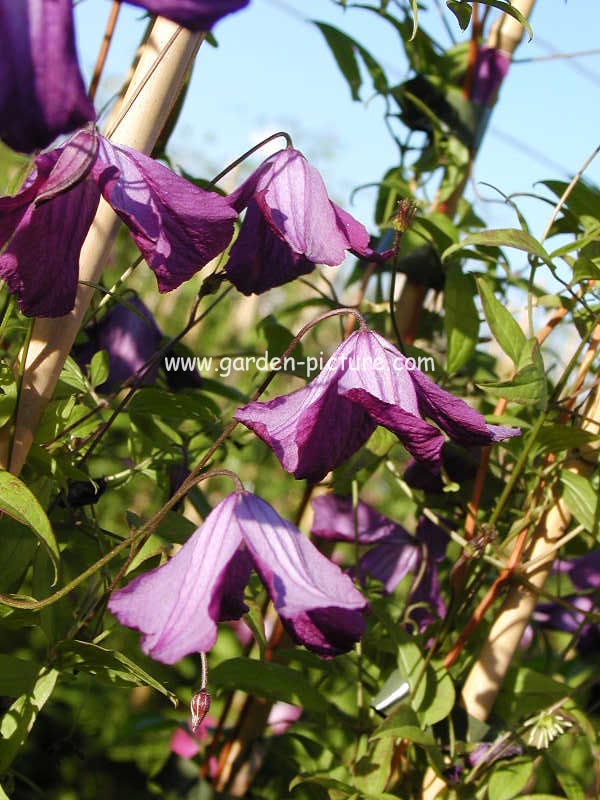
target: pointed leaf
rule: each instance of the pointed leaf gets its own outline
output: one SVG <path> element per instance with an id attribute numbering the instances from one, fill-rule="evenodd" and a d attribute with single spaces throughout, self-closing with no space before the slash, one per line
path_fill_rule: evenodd
<path id="1" fill-rule="evenodd" d="M 586 478 L 567 470 L 561 472 L 560 478 L 563 488 L 562 496 L 564 501 L 576 520 L 592 533 L 596 530 L 598 522 L 598 494 Z"/>
<path id="2" fill-rule="evenodd" d="M 446 4 L 450 11 L 455 15 L 460 27 L 464 32 L 470 23 L 472 12 L 472 7 L 467 3 L 460 0 L 447 0 Z"/>
<path id="3" fill-rule="evenodd" d="M 4 714 L 0 723 L 0 774 L 4 772 L 11 763 L 31 730 L 39 713 L 51 695 L 55 687 L 59 674 L 58 670 L 44 667 L 39 671 L 30 690 L 19 697 Z"/>
<path id="4" fill-rule="evenodd" d="M 264 698 L 283 701 L 322 713 L 327 706 L 327 699 L 313 687 L 302 673 L 281 664 L 259 661 L 242 657 L 225 660 L 210 672 L 211 684 L 224 690 L 238 690 Z"/>
<path id="5" fill-rule="evenodd" d="M 0 510 L 19 522 L 28 526 L 40 541 L 46 550 L 52 562 L 54 569 L 53 585 L 56 583 L 60 558 L 59 549 L 54 534 L 47 516 L 33 493 L 15 476 L 4 470 L 0 470 Z"/>
<path id="6" fill-rule="evenodd" d="M 455 372 L 466 363 L 475 350 L 479 331 L 479 316 L 473 298 L 475 287 L 472 275 L 463 273 L 459 265 L 453 265 L 447 270 L 444 297 L 444 306 L 445 310 L 444 323 L 447 340 L 447 373 Z"/>
<path id="7" fill-rule="evenodd" d="M 442 255 L 442 260 L 447 260 L 451 255 L 472 245 L 477 245 L 503 247 L 511 247 L 537 256 L 547 264 L 551 264 L 550 256 L 534 237 L 525 231 L 517 229 L 498 229 L 474 233 L 466 237 L 458 243 L 448 248 Z"/>
<path id="8" fill-rule="evenodd" d="M 483 278 L 479 278 L 477 282 L 485 316 L 491 331 L 503 351 L 513 362 L 516 368 L 528 339 L 514 318 L 504 305 L 498 301 L 489 282 Z"/>

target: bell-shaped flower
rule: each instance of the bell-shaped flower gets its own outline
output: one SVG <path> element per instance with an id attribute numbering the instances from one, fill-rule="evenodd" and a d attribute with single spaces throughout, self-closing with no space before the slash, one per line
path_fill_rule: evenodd
<path id="1" fill-rule="evenodd" d="M 497 48 L 483 46 L 478 51 L 474 67 L 470 91 L 470 98 L 472 102 L 488 107 L 495 103 L 498 90 L 509 69 L 510 63 L 510 56 L 505 52 Z"/>
<path id="2" fill-rule="evenodd" d="M 74 347 L 73 354 L 76 361 L 83 368 L 88 367 L 95 353 L 105 350 L 108 356 L 109 373 L 106 380 L 95 389 L 100 393 L 117 391 L 130 379 L 136 376 L 136 385 L 152 385 L 157 379 L 160 365 L 159 361 L 150 363 L 160 347 L 163 335 L 152 313 L 136 294 L 128 294 L 113 305 L 107 313 L 97 322 L 86 328 L 87 341 Z M 175 391 L 186 388 L 194 388 L 202 386 L 202 379 L 197 370 L 177 370 L 165 369 L 165 378 L 170 388 Z"/>
<path id="3" fill-rule="evenodd" d="M 89 341 L 75 350 L 75 359 L 83 366 L 88 365 L 95 353 L 104 350 L 108 355 L 109 374 L 104 382 L 96 388 L 100 392 L 106 392 L 118 389 L 130 378 L 145 367 L 157 350 L 162 339 L 162 335 L 150 310 L 137 296 L 131 296 L 114 305 L 98 323 L 87 329 Z M 158 363 L 145 371 L 140 382 L 144 385 L 153 384 L 157 377 Z"/>
<path id="4" fill-rule="evenodd" d="M 174 557 L 165 564 L 136 578 L 126 587 L 113 593 L 109 601 L 109 608 L 123 624 L 141 631 L 143 652 L 158 660 L 171 665 L 190 653 L 208 651 L 216 641 L 218 620 L 239 619 L 247 609 L 243 601 L 244 590 L 253 566 L 266 588 L 284 626 L 293 639 L 322 656 L 332 656 L 349 650 L 362 634 L 365 623 L 361 612 L 366 606 L 366 601 L 347 575 L 318 551 L 300 531 L 281 517 L 261 498 L 246 492 L 230 495 L 217 505 L 198 529 Z"/>
<path id="5" fill-rule="evenodd" d="M 94 107 L 87 95 L 77 61 L 71 0 L 0 0 L 0 139 L 17 151 L 28 152 L 49 145 L 58 134 L 69 132 L 95 119 Z"/>
<path id="6" fill-rule="evenodd" d="M 267 402 L 253 402 L 237 410 L 234 417 L 252 430 L 272 448 L 284 468 L 296 477 L 318 481 L 355 452 L 366 442 L 377 426 L 381 425 L 396 434 L 413 457 L 435 470 L 439 469 L 444 438 L 439 427 L 452 439 L 466 445 L 489 444 L 519 434 L 519 429 L 488 425 L 483 416 L 460 399 L 440 388 L 379 334 L 365 329 L 353 333 L 336 349 L 319 375 L 305 387 Z M 424 415 L 434 421 L 439 428 L 424 420 Z"/>
<path id="7" fill-rule="evenodd" d="M 144 8 L 152 14 L 165 17 L 188 29 L 195 31 L 209 31 L 217 21 L 226 15 L 239 10 L 247 6 L 250 0 L 126 0 L 131 4 Z"/>
<path id="8" fill-rule="evenodd" d="M 407 575 L 413 575 L 413 581 L 406 601 L 412 606 L 410 616 L 421 632 L 437 618 L 444 617 L 445 605 L 442 598 L 436 565 L 445 555 L 448 537 L 443 530 L 424 517 L 420 517 L 415 537 L 408 533 L 401 525 L 382 515 L 366 503 L 359 501 L 355 510 L 351 498 L 332 495 L 322 495 L 312 501 L 314 516 L 311 532 L 315 536 L 333 541 L 355 542 L 359 545 L 375 545 L 361 556 L 355 569 L 362 582 L 369 576 L 381 582 L 386 593 L 392 593 Z"/>
<path id="9" fill-rule="evenodd" d="M 0 276 L 17 296 L 22 312 L 30 316 L 58 317 L 73 309 L 77 285 L 80 250 L 95 214 L 101 194 L 125 223 L 147 263 L 156 275 L 159 291 L 165 292 L 177 287 L 223 250 L 231 240 L 236 213 L 220 195 L 202 190 L 152 159 L 128 147 L 115 145 L 89 128 L 78 132 L 63 146 L 40 154 L 18 195 L 0 198 L 0 248 L 8 242 L 0 256 Z"/>
<path id="10" fill-rule="evenodd" d="M 60 134 L 68 133 L 96 118 L 93 104 L 87 95 L 77 58 L 74 33 L 73 0 L 0 0 L 0 138 L 13 149 L 24 152 L 46 147 Z M 223 16 L 246 6 L 250 0 L 128 0 L 154 14 L 161 15 L 195 31 L 208 30 Z"/>
<path id="11" fill-rule="evenodd" d="M 228 199 L 238 212 L 247 209 L 239 234 L 231 249 L 225 269 L 230 281 L 244 294 L 260 293 L 290 281 L 313 270 L 317 263 L 336 267 L 342 263 L 348 251 L 364 258 L 382 260 L 390 256 L 391 251 L 380 254 L 369 248 L 369 235 L 364 226 L 330 200 L 320 174 L 299 151 L 289 148 L 280 151 L 267 159 Z"/>

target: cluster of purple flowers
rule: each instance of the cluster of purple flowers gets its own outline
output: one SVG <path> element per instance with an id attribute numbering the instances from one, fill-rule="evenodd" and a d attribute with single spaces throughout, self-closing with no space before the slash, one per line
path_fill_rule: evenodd
<path id="1" fill-rule="evenodd" d="M 96 132 L 94 107 L 86 95 L 76 56 L 71 0 L 0 0 L 0 139 L 23 153 L 48 147 L 58 135 L 70 133 L 68 140 L 36 154 L 32 170 L 15 196 L 0 197 L 0 276 L 17 298 L 21 311 L 29 316 L 60 317 L 74 307 L 78 281 L 80 251 L 102 197 L 120 217 L 156 278 L 159 292 L 173 291 L 231 245 L 237 215 L 246 212 L 224 267 L 228 279 L 244 294 L 263 292 L 313 270 L 318 263 L 337 267 L 348 252 L 373 260 L 389 258 L 370 249 L 368 230 L 330 199 L 320 174 L 291 146 L 266 159 L 241 186 L 227 196 L 199 188 L 146 155 L 113 142 Z M 311 542 L 260 498 L 241 490 L 221 501 L 180 551 L 163 566 L 141 575 L 111 597 L 109 607 L 122 623 L 141 631 L 143 651 L 167 664 L 214 645 L 219 620 L 239 619 L 246 609 L 242 595 L 254 567 L 289 633 L 297 641 L 325 657 L 349 650 L 363 633 L 366 602 L 349 575 L 321 554 Z M 482 415 L 407 364 L 405 357 L 380 335 L 363 326 L 340 345 L 317 378 L 296 393 L 240 407 L 235 416 L 272 448 L 285 471 L 316 482 L 358 450 L 380 424 L 396 434 L 415 459 L 434 472 L 439 471 L 444 434 L 464 446 L 486 445 L 519 434 L 517 429 L 488 425 Z M 329 496 L 316 499 L 314 536 L 373 545 L 356 566 L 359 579 L 370 573 L 391 593 L 406 575 L 419 575 L 410 591 L 414 622 L 421 631 L 444 611 L 435 564 L 445 556 L 445 536 L 422 519 L 414 536 L 362 503 L 358 508 L 358 531 L 354 531 L 354 512 L 348 500 Z M 116 386 L 139 368 L 157 348 L 162 335 L 145 306 L 137 300 L 113 311 L 89 333 L 96 347 L 109 350 L 110 370 L 107 386 Z M 246 6 L 249 0 L 129 0 L 134 4 L 195 30 L 209 30 L 220 17 Z"/>

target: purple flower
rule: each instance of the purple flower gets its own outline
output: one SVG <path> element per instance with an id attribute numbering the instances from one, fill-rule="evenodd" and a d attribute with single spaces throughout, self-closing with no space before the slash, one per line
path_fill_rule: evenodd
<path id="1" fill-rule="evenodd" d="M 435 563 L 444 559 L 447 543 L 446 533 L 424 517 L 419 518 L 416 535 L 412 537 L 401 525 L 382 515 L 366 503 L 359 501 L 356 511 L 356 533 L 355 528 L 355 515 L 351 498 L 332 495 L 324 495 L 313 499 L 314 520 L 311 531 L 313 535 L 330 540 L 356 542 L 361 545 L 375 543 L 373 547 L 360 558 L 356 570 L 362 581 L 368 575 L 383 583 L 386 593 L 392 593 L 407 575 L 415 576 L 407 601 L 412 605 L 411 616 L 421 632 L 437 618 L 445 615 L 445 605 L 442 599 Z"/>
<path id="2" fill-rule="evenodd" d="M 247 6 L 250 0 L 126 0 L 131 4 L 147 9 L 151 14 L 160 15 L 170 19 L 180 25 L 194 31 L 209 31 L 219 19 L 228 14 L 239 10 Z"/>
<path id="3" fill-rule="evenodd" d="M 238 212 L 247 209 L 239 235 L 232 247 L 225 269 L 231 282 L 244 294 L 260 293 L 290 281 L 313 270 L 316 264 L 341 265 L 347 250 L 366 258 L 384 260 L 390 253 L 377 254 L 369 246 L 369 234 L 363 226 L 329 199 L 326 188 L 318 171 L 296 149 L 284 149 L 267 159 L 228 199 Z"/>
<path id="4" fill-rule="evenodd" d="M 470 97 L 471 101 L 487 107 L 492 106 L 496 99 L 497 92 L 510 67 L 510 56 L 501 50 L 484 46 L 479 49 L 474 68 Z"/>
<path id="5" fill-rule="evenodd" d="M 110 597 L 109 608 L 123 624 L 141 631 L 143 652 L 158 660 L 171 665 L 190 653 L 209 650 L 216 642 L 218 621 L 238 618 L 248 610 L 242 600 L 252 567 L 258 572 L 288 633 L 298 642 L 322 656 L 332 656 L 350 649 L 363 633 L 365 623 L 361 612 L 367 603 L 349 577 L 325 557 L 290 523 L 283 519 L 263 500 L 251 493 L 230 494 L 215 507 L 203 524 L 172 559 L 160 567 L 142 575 Z"/>
<path id="6" fill-rule="evenodd" d="M 267 402 L 253 402 L 237 410 L 234 417 L 252 430 L 272 448 L 284 468 L 296 477 L 318 481 L 355 452 L 366 442 L 378 424 L 395 433 L 413 456 L 435 470 L 439 469 L 443 436 L 439 429 L 423 419 L 421 415 L 429 417 L 455 441 L 465 444 L 487 444 L 520 434 L 518 429 L 487 425 L 483 416 L 464 402 L 438 387 L 387 341 L 373 331 L 361 330 L 353 333 L 334 352 L 319 375 L 305 387 Z"/>
<path id="7" fill-rule="evenodd" d="M 133 375 L 142 369 L 155 353 L 160 343 L 162 335 L 150 311 L 137 296 L 126 298 L 125 302 L 115 304 L 95 326 L 88 330 L 89 341 L 75 352 L 76 361 L 82 365 L 88 365 L 96 351 L 106 350 L 109 358 L 109 373 L 105 382 L 96 388 L 101 392 L 108 392 L 119 388 Z M 141 380 L 142 385 L 152 384 L 156 379 L 158 371 L 158 363 L 145 372 Z"/>
<path id="8" fill-rule="evenodd" d="M 29 152 L 49 145 L 59 134 L 68 133 L 96 118 L 93 104 L 88 97 L 78 63 L 75 44 L 73 16 L 73 0 L 0 0 L 0 138 L 16 151 Z M 159 14 L 195 31 L 208 30 L 223 16 L 246 6 L 250 0 L 128 0 L 154 14 Z"/>
<path id="9" fill-rule="evenodd" d="M 71 0 L 0 0 L 0 138 L 15 150 L 27 152 L 46 146 L 59 134 L 71 131 L 95 118 L 94 107 L 87 95 L 77 62 Z"/>
<path id="10" fill-rule="evenodd" d="M 0 257 L 0 276 L 17 296 L 22 312 L 30 316 L 58 317 L 73 309 L 77 285 L 79 254 L 102 195 L 129 228 L 133 238 L 149 266 L 156 274 L 159 291 L 166 292 L 179 286 L 226 247 L 232 235 L 235 212 L 223 198 L 193 185 L 150 158 L 128 147 L 114 145 L 90 129 L 77 132 L 64 146 L 40 154 L 21 191 L 16 196 L 0 198 L 0 248 L 8 242 Z"/>

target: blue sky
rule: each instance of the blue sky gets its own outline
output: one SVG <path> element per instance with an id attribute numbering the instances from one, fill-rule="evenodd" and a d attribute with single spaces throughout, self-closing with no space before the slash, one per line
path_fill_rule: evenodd
<path id="1" fill-rule="evenodd" d="M 319 166 L 334 198 L 372 228 L 373 190 L 359 193 L 351 206 L 350 195 L 355 186 L 376 182 L 396 160 L 396 148 L 383 122 L 383 104 L 376 99 L 368 103 L 371 92 L 367 81 L 362 103 L 354 103 L 319 30 L 308 21 L 315 18 L 336 25 L 365 44 L 384 66 L 390 79 L 400 81 L 406 76 L 406 61 L 396 34 L 372 13 L 356 9 L 343 10 L 328 0 L 251 0 L 249 8 L 223 19 L 214 30 L 220 47 L 201 46 L 186 105 L 172 142 L 171 153 L 191 174 L 211 175 L 265 134 L 283 127 L 291 133 L 295 144 Z M 564 178 L 576 171 L 600 140 L 600 54 L 572 60 L 513 63 L 476 162 L 474 181 L 494 184 L 505 192 L 533 192 L 536 181 L 552 177 Z M 600 4 L 593 0 L 538 0 L 532 19 L 534 40 L 522 44 L 515 56 L 519 59 L 548 55 L 550 46 L 565 53 L 598 48 Z M 145 26 L 140 9 L 124 5 L 100 93 L 105 97 L 116 90 L 131 60 Z M 110 6 L 108 0 L 84 0 L 76 6 L 80 59 L 87 77 L 91 72 Z M 496 204 L 478 207 L 492 228 L 515 223 L 514 214 Z M 524 202 L 535 234 L 541 234 L 548 213 L 547 206 Z M 448 40 L 435 14 L 425 24 L 447 46 Z M 589 177 L 600 184 L 600 159 L 588 171 Z M 459 39 L 461 34 L 449 12 L 445 12 Z M 480 185 L 480 191 L 489 197 L 490 191 Z"/>

